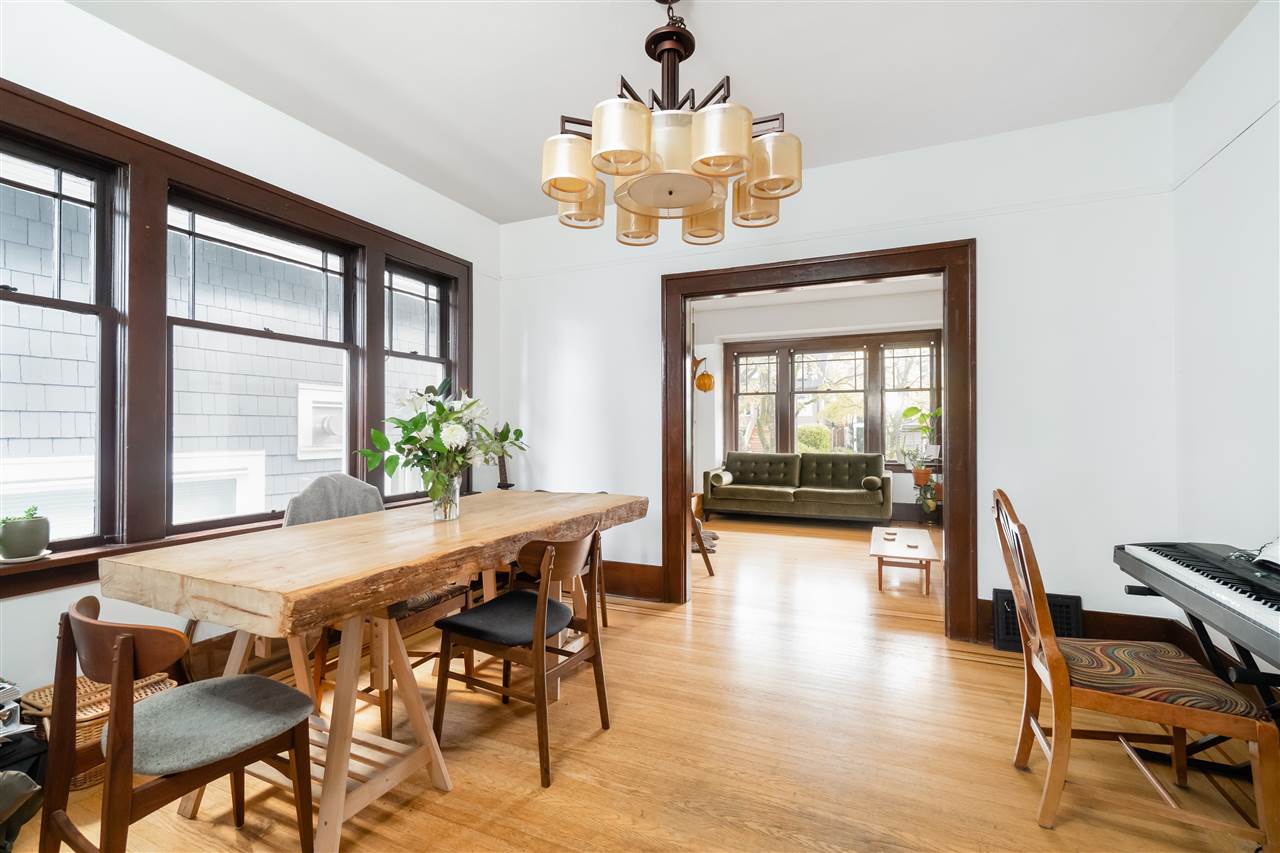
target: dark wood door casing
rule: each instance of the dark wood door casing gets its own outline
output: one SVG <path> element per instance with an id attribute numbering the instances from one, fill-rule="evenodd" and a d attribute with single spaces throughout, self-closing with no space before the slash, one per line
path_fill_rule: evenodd
<path id="1" fill-rule="evenodd" d="M 662 599 L 681 604 L 688 600 L 689 496 L 692 489 L 689 423 L 691 342 L 688 337 L 688 303 L 692 298 L 870 279 L 942 273 L 944 298 L 942 396 L 946 422 L 943 444 L 947 499 L 944 503 L 946 594 L 946 636 L 969 641 L 977 636 L 977 528 L 978 506 L 976 475 L 976 240 L 964 240 L 750 266 L 664 275 L 662 279 L 661 316 L 663 347 L 662 462 Z"/>

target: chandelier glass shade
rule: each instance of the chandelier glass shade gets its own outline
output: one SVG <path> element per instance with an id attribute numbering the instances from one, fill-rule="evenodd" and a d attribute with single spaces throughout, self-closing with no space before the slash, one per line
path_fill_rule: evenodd
<path id="1" fill-rule="evenodd" d="M 570 227 L 586 229 L 598 227 L 603 224 L 605 202 L 608 195 L 603 180 L 596 178 L 592 193 L 583 201 L 561 201 L 558 205 L 558 218 L 561 223 Z"/>
<path id="2" fill-rule="evenodd" d="M 759 198 L 749 193 L 746 178 L 741 178 L 734 183 L 732 204 L 734 224 L 740 227 L 764 227 L 776 224 L 779 218 L 780 201 L 776 198 Z"/>
<path id="3" fill-rule="evenodd" d="M 542 156 L 542 191 L 556 201 L 580 201 L 585 199 L 593 192 L 597 180 L 591 162 L 591 145 L 585 138 L 571 134 L 559 134 L 549 138 L 544 142 Z"/>
<path id="4" fill-rule="evenodd" d="M 625 176 L 639 174 L 649 167 L 652 112 L 641 103 L 624 98 L 612 98 L 595 105 L 592 120 L 591 160 L 593 167 L 604 174 Z"/>
<path id="5" fill-rule="evenodd" d="M 796 194 L 802 188 L 802 147 L 798 136 L 786 131 L 784 114 L 757 116 L 745 105 L 730 101 L 730 80 L 726 76 L 699 102 L 693 90 L 680 94 L 679 65 L 692 54 L 696 40 L 672 9 L 677 0 L 655 0 L 666 8 L 668 23 L 647 35 L 645 52 L 662 67 L 661 95 L 650 88 L 647 103 L 623 77 L 617 96 L 596 103 L 590 120 L 561 115 L 560 133 L 547 139 L 543 146 L 542 191 L 559 203 L 558 220 L 571 228 L 595 228 L 603 223 L 608 190 L 597 174 L 612 176 L 617 240 L 624 245 L 651 245 L 657 241 L 661 219 L 680 219 L 682 238 L 690 244 L 707 245 L 724 239 L 728 213 L 736 226 L 758 228 L 778 222 L 779 200 Z"/>
<path id="6" fill-rule="evenodd" d="M 771 132 L 753 140 L 751 164 L 747 177 L 749 193 L 760 198 L 780 199 L 799 193 L 802 183 L 802 147 L 799 138 L 792 134 L 784 132 Z"/>

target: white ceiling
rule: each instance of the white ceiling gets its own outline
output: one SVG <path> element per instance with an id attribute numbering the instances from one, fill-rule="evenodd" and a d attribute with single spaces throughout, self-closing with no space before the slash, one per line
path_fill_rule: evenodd
<path id="1" fill-rule="evenodd" d="M 694 300 L 691 304 L 695 315 L 708 311 L 716 311 L 786 304 L 838 301 L 884 295 L 943 291 L 941 273 L 885 279 L 875 279 L 817 285 L 808 285 L 790 289 L 764 291 L 745 294 L 712 297 Z"/>
<path id="2" fill-rule="evenodd" d="M 664 10 L 651 0 L 572 2 L 256 2 L 224 3 L 79 0 L 82 8 L 502 223 L 554 212 L 537 187 L 541 140 L 557 131 L 561 113 L 589 117 L 594 102 L 615 94 L 620 72 L 643 94 L 658 84 L 658 68 L 643 52 L 644 35 L 664 21 Z M 786 111 L 788 127 L 803 138 L 808 167 L 969 138 L 1169 100 L 1254 4 L 1252 0 L 1113 2 L 748 2 L 744 0 L 685 0 L 676 6 L 699 41 L 695 54 L 682 67 L 682 87 L 704 93 L 725 74 L 731 75 L 733 97 L 760 114 Z"/>

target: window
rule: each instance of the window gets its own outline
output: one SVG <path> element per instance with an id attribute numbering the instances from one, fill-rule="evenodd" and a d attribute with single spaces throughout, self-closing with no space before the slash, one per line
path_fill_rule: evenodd
<path id="1" fill-rule="evenodd" d="M 903 461 L 905 451 L 924 451 L 924 440 L 917 422 L 903 423 L 902 412 L 909 407 L 917 407 L 925 411 L 932 411 L 935 406 L 936 391 L 933 379 L 934 359 L 932 345 L 886 346 L 883 351 L 884 443 L 886 458 Z"/>
<path id="2" fill-rule="evenodd" d="M 866 414 L 865 390 L 866 380 L 866 354 L 864 349 L 819 353 L 797 353 L 793 356 L 795 447 L 797 451 L 820 452 L 864 452 L 866 447 L 865 436 Z"/>
<path id="3" fill-rule="evenodd" d="M 453 377 L 452 363 L 447 357 L 447 283 L 427 274 L 396 263 L 387 267 L 384 284 L 385 324 L 385 417 L 406 417 L 412 413 L 406 402 L 407 395 L 430 386 L 437 386 L 447 377 Z M 387 495 L 404 495 L 422 492 L 422 484 L 415 471 L 405 468 L 385 482 Z M 392 425 L 390 435 L 393 441 L 398 433 Z"/>
<path id="4" fill-rule="evenodd" d="M 912 423 L 903 424 L 902 411 L 912 405 L 931 410 L 939 405 L 942 396 L 937 379 L 940 371 L 941 339 L 938 331 L 929 330 L 886 334 L 837 336 L 778 341 L 733 342 L 725 345 L 725 364 L 733 365 L 734 384 L 725 402 L 726 446 L 730 449 L 771 452 L 777 450 L 800 452 L 882 452 L 888 461 L 902 460 L 902 450 L 922 448 L 921 431 Z"/>
<path id="5" fill-rule="evenodd" d="M 347 330 L 343 249 L 323 245 L 184 200 L 174 200 L 169 209 L 167 297 L 170 329 L 171 402 L 170 529 L 217 519 L 276 514 L 317 474 L 348 471 L 350 345 Z"/>
<path id="6" fill-rule="evenodd" d="M 111 305 L 111 283 L 102 261 L 110 254 L 103 199 L 110 198 L 108 173 L 96 168 L 0 141 L 0 459 L 0 516 L 18 514 L 33 504 L 50 520 L 51 538 L 67 548 L 102 541 L 114 535 L 114 419 L 116 314 Z"/>
<path id="7" fill-rule="evenodd" d="M 740 356 L 735 362 L 735 403 L 734 420 L 736 427 L 736 449 L 762 452 L 776 452 L 778 448 L 777 411 L 776 398 L 778 374 L 778 357 L 773 354 Z"/>

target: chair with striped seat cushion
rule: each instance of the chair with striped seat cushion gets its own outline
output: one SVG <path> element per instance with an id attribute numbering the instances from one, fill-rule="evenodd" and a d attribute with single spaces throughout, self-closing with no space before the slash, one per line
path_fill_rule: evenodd
<path id="1" fill-rule="evenodd" d="M 1039 825 L 1052 829 L 1066 782 L 1073 739 L 1110 740 L 1118 742 L 1163 802 L 1108 789 L 1092 789 L 1092 802 L 1107 803 L 1138 817 L 1160 822 L 1175 821 L 1242 837 L 1259 845 L 1267 853 L 1280 853 L 1280 730 L 1262 709 L 1179 648 L 1167 643 L 1104 639 L 1057 638 L 1035 550 L 1006 493 L 995 490 L 993 511 L 996 531 L 1011 584 L 1022 643 L 1024 679 L 1024 699 L 1013 765 L 1025 771 L 1034 745 L 1049 759 L 1038 814 Z M 1231 737 L 1243 741 L 1249 748 L 1256 816 L 1235 808 L 1251 825 L 1187 811 L 1144 762 L 1132 743 L 1167 745 L 1177 786 L 1188 786 L 1188 729 L 1205 735 L 1197 748 Z M 1076 709 L 1107 714 L 1131 721 L 1123 730 L 1073 728 Z M 1039 719 L 1043 692 L 1052 699 L 1052 726 L 1042 726 Z M 1073 778 L 1073 790 L 1089 791 L 1091 787 Z M 1133 721 L 1147 724 L 1146 729 L 1135 729 Z"/>
<path id="2" fill-rule="evenodd" d="M 1263 720 L 1269 719 L 1263 710 L 1180 649 L 1170 643 L 1059 638 L 1057 643 L 1066 660 L 1071 686 L 1157 702 Z"/>

